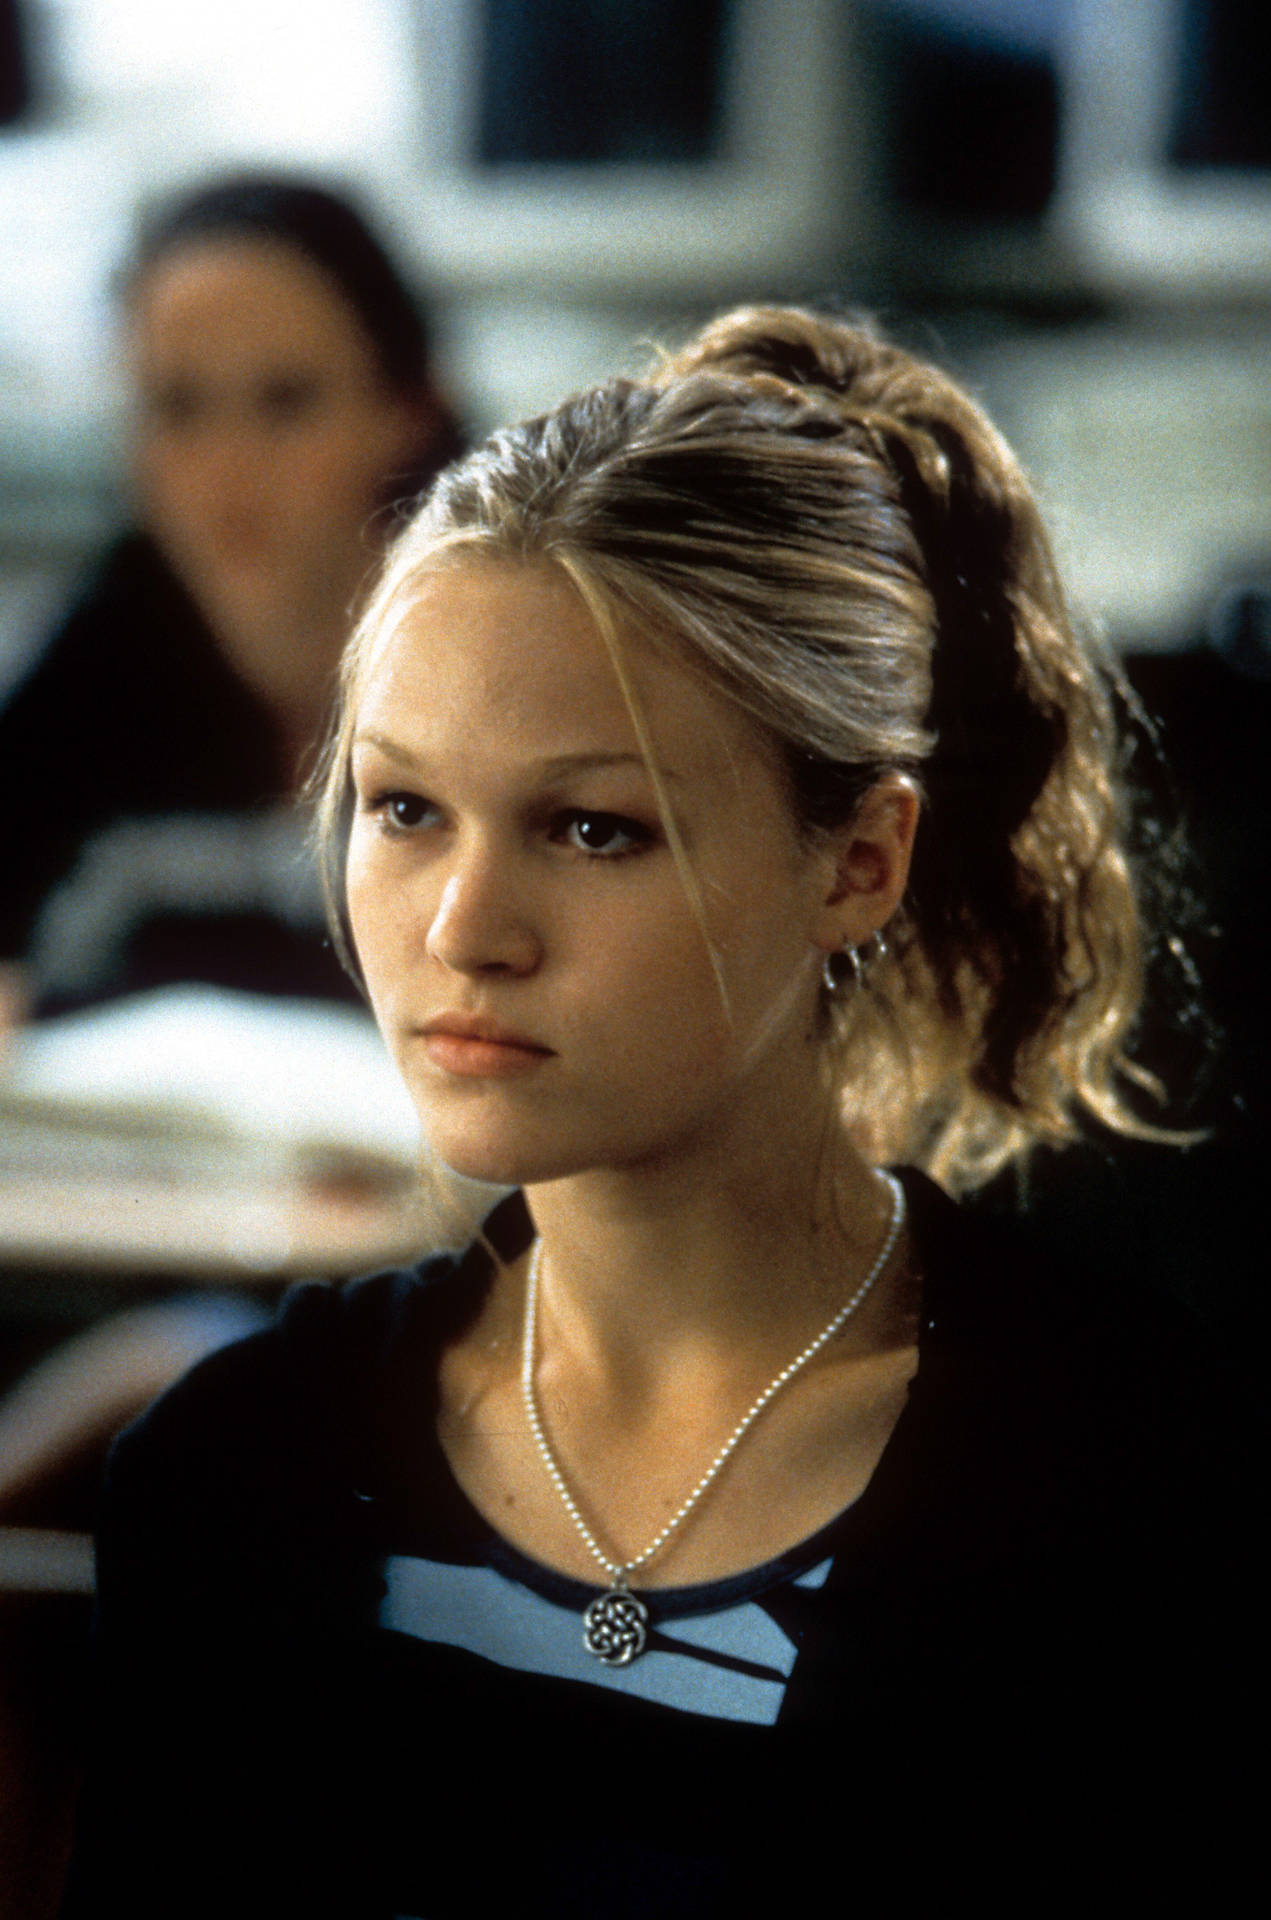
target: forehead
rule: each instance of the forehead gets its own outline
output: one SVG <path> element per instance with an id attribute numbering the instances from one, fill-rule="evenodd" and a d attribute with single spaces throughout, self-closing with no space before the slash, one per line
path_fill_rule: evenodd
<path id="1" fill-rule="evenodd" d="M 449 740 L 479 737 L 483 748 L 542 753 L 639 750 L 639 731 L 609 648 L 582 596 L 562 570 L 549 563 L 462 561 L 448 563 L 423 577 L 409 604 L 370 649 L 356 706 L 355 727 L 443 747 Z M 622 668 L 659 759 L 684 770 L 719 773 L 720 767 L 776 758 L 755 726 L 676 658 L 619 626 L 615 639 Z"/>
<path id="2" fill-rule="evenodd" d="M 374 365 L 374 351 L 355 313 L 330 279 L 297 248 L 271 240 L 229 236 L 186 242 L 148 268 L 132 292 L 128 313 L 131 343 L 142 366 L 157 359 L 207 360 L 285 357 Z"/>

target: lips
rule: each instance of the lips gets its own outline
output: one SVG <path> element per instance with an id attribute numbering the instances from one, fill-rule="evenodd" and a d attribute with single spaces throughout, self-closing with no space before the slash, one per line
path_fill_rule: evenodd
<path id="1" fill-rule="evenodd" d="M 419 1029 L 428 1058 L 446 1072 L 466 1077 L 501 1077 L 530 1071 L 552 1057 L 552 1050 L 521 1033 L 482 1016 L 450 1013 L 434 1017 Z"/>

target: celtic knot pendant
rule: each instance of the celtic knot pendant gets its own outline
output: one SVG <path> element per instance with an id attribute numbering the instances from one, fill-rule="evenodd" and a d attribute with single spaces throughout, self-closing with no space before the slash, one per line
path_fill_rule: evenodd
<path id="1" fill-rule="evenodd" d="M 626 1666 L 644 1650 L 647 1638 L 648 1610 L 619 1578 L 610 1590 L 594 1599 L 584 1612 L 584 1646 L 605 1665 Z"/>

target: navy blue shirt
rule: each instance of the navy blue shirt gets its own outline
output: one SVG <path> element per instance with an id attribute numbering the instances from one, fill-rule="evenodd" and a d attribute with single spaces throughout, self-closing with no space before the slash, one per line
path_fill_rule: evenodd
<path id="1" fill-rule="evenodd" d="M 338 1289 L 315 1284 L 292 1292 L 275 1327 L 209 1359 L 160 1402 L 116 1448 L 99 1549 L 100 1742 L 87 1798 L 67 1914 L 495 1915 L 730 1915 L 815 1909 L 832 1870 L 837 1900 L 958 1892 L 988 1906 L 1030 1912 L 1043 1887 L 1145 1898 L 1203 1868 L 1211 1895 L 1233 1848 L 1218 1830 L 1238 1817 L 1234 1751 L 1250 1678 L 1244 1426 L 1185 1313 L 1164 1300 L 1053 1271 L 1026 1235 L 973 1219 L 916 1174 L 904 1175 L 925 1284 L 918 1368 L 893 1435 L 864 1494 L 817 1535 L 767 1565 L 705 1587 L 649 1590 L 651 1645 L 629 1668 L 606 1669 L 583 1649 L 580 1612 L 596 1590 L 533 1563 L 497 1535 L 454 1482 L 436 1435 L 438 1351 L 479 1307 L 490 1266 L 482 1249 Z M 517 1196 L 490 1223 L 496 1245 L 513 1254 L 529 1234 Z"/>

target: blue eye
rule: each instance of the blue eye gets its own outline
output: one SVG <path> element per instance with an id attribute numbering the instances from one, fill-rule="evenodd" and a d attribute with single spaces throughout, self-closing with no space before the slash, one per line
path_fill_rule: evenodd
<path id="1" fill-rule="evenodd" d="M 626 817 L 611 813 L 575 810 L 561 816 L 555 826 L 555 836 L 572 848 L 598 858 L 616 859 L 642 850 L 649 845 L 653 837 L 649 829 Z"/>

